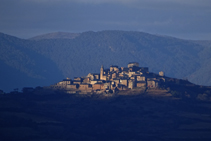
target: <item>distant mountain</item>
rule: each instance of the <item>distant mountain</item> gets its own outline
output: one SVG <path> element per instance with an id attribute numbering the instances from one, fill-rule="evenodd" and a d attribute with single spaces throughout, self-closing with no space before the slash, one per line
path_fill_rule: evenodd
<path id="1" fill-rule="evenodd" d="M 58 66 L 63 72 L 64 76 L 78 76 L 85 75 L 90 72 L 99 72 L 99 68 L 102 64 L 107 66 L 112 64 L 122 66 L 126 66 L 128 62 L 133 61 L 139 62 L 141 66 L 145 66 L 149 67 L 150 71 L 157 72 L 161 70 L 165 72 L 167 76 L 179 78 L 187 78 L 191 81 L 198 84 L 209 85 L 211 84 L 211 80 L 205 72 L 202 71 L 211 69 L 208 64 L 206 67 L 207 60 L 210 56 L 209 54 L 210 48 L 197 43 L 193 41 L 184 40 L 171 37 L 159 36 L 149 34 L 141 32 L 112 31 L 111 31 L 104 31 L 100 32 L 86 32 L 82 33 L 77 37 L 71 40 L 64 39 L 50 40 L 43 40 L 37 43 L 32 47 L 35 51 L 44 55 L 52 59 Z"/>
<path id="2" fill-rule="evenodd" d="M 0 74 L 0 89 L 2 89 L 5 91 L 10 91 L 16 88 L 20 88 L 30 86 L 42 86 L 54 83 L 61 79 L 62 77 L 61 73 L 58 69 L 54 62 L 44 56 L 37 53 L 28 47 L 29 45 L 30 47 L 31 42 L 11 36 L 4 34 L 0 33 L 0 67 L 1 65 Z M 56 75 L 53 77 L 51 76 Z"/>
<path id="3" fill-rule="evenodd" d="M 128 62 L 134 61 L 139 62 L 140 66 L 148 67 L 151 72 L 157 73 L 161 70 L 165 72 L 166 76 L 178 78 L 186 78 L 193 83 L 205 85 L 211 85 L 211 79 L 210 75 L 211 69 L 211 48 L 209 45 L 209 41 L 196 41 L 184 40 L 171 37 L 154 35 L 142 32 L 116 31 L 110 31 L 90 32 L 92 31 L 78 34 L 77 36 L 73 36 L 72 33 L 55 33 L 44 36 L 46 37 L 35 38 L 24 40 L 3 34 L 0 37 L 0 49 L 1 55 L 0 59 L 3 64 L 14 69 L 14 71 L 19 71 L 28 77 L 33 78 L 40 79 L 40 82 L 45 83 L 41 80 L 44 76 L 47 80 L 46 85 L 50 82 L 54 83 L 53 79 L 70 77 L 83 76 L 91 72 L 99 73 L 101 64 L 108 68 L 111 65 L 126 66 Z M 4 83 L 10 84 L 10 75 L 5 72 L 0 74 L 7 76 L 8 80 L 2 80 L 1 84 Z M 71 34 L 73 38 L 65 38 Z M 15 84 L 11 86 L 15 89 Z M 46 73 L 42 70 L 47 70 Z M 20 80 L 14 80 L 18 82 Z"/>
<path id="4" fill-rule="evenodd" d="M 77 33 L 73 33 L 61 32 L 56 32 L 54 33 L 50 33 L 42 35 L 36 36 L 29 39 L 33 40 L 37 40 L 48 39 L 62 39 L 60 38 L 67 39 L 73 39 L 81 34 Z"/>

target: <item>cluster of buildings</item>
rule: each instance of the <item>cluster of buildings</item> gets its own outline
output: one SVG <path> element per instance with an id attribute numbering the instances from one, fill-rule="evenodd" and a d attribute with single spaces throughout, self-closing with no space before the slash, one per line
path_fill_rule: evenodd
<path id="1" fill-rule="evenodd" d="M 139 64 L 136 62 L 132 62 L 128 64 L 128 67 L 120 67 L 111 65 L 109 69 L 104 69 L 103 65 L 102 67 L 101 65 L 100 73 L 90 73 L 85 77 L 77 77 L 73 79 L 74 80 L 68 78 L 56 84 L 51 86 L 51 88 L 58 89 L 62 89 L 70 93 L 114 93 L 118 91 L 136 88 L 136 87 L 143 88 L 155 88 L 159 87 L 160 84 L 165 81 L 164 72 L 159 72 L 159 74 L 151 73 L 149 72 L 147 67 L 139 67 Z"/>

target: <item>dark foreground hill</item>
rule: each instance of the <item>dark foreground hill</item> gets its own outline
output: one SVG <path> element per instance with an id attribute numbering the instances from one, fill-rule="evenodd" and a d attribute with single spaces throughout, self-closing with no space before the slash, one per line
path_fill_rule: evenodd
<path id="1" fill-rule="evenodd" d="M 23 40 L 3 34 L 0 37 L 0 63 L 4 69 L 1 69 L 0 75 L 4 77 L 0 81 L 1 86 L 0 89 L 7 90 L 7 91 L 17 87 L 24 87 L 33 82 L 33 86 L 42 85 L 49 85 L 59 81 L 63 78 L 70 77 L 70 78 L 74 77 L 87 75 L 89 73 L 99 73 L 100 66 L 103 65 L 107 68 L 109 64 L 121 66 L 126 66 L 128 62 L 138 61 L 141 67 L 149 67 L 150 71 L 157 73 L 160 71 L 165 71 L 166 76 L 178 78 L 186 78 L 194 83 L 204 85 L 211 85 L 211 77 L 209 77 L 211 69 L 211 50 L 209 41 L 191 41 L 163 36 L 159 36 L 141 32 L 111 31 L 103 31 L 99 32 L 85 32 L 80 34 L 58 33 L 50 34 L 33 38 L 29 40 Z"/>
<path id="2" fill-rule="evenodd" d="M 70 95 L 53 92 L 55 93 L 43 94 L 14 94 L 0 95 L 0 140 L 34 140 L 38 141 L 49 140 L 49 141 L 56 140 L 66 141 L 73 140 L 100 141 L 120 141 L 125 140 L 138 141 L 143 140 L 156 141 L 160 140 L 161 141 L 181 141 L 210 141 L 211 137 L 211 116 L 210 118 L 211 103 L 203 101 L 178 99 L 167 97 L 150 96 L 147 94 L 124 96 L 117 96 L 106 98 L 95 95 L 89 96 Z"/>

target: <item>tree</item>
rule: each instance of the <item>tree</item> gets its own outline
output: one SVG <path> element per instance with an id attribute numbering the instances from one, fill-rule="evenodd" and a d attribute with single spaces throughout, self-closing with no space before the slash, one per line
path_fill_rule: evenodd
<path id="1" fill-rule="evenodd" d="M 204 100 L 202 101 L 208 100 L 208 96 L 205 92 L 204 94 L 199 94 L 197 97 L 198 100 Z"/>
<path id="2" fill-rule="evenodd" d="M 180 98 L 182 97 L 182 93 L 178 91 L 171 90 L 171 93 L 173 97 Z"/>
<path id="3" fill-rule="evenodd" d="M 0 89 L 0 94 L 4 94 L 4 91 Z"/>

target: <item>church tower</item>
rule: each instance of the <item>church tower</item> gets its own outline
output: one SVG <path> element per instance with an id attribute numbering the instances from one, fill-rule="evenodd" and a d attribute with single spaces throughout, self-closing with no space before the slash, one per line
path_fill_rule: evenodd
<path id="1" fill-rule="evenodd" d="M 100 80 L 103 80 L 104 76 L 103 78 L 104 71 L 104 68 L 102 64 L 100 71 Z"/>

